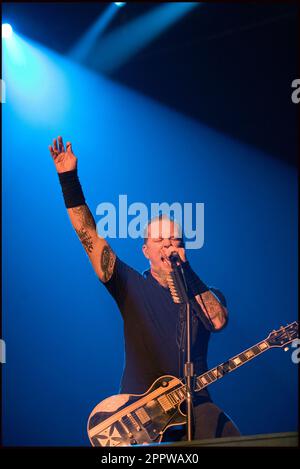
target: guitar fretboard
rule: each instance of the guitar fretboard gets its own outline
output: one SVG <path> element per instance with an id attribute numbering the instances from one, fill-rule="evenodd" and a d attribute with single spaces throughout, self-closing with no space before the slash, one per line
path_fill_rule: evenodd
<path id="1" fill-rule="evenodd" d="M 196 380 L 196 384 L 195 391 L 199 391 L 207 386 L 213 382 L 221 378 L 226 374 L 238 368 L 249 361 L 270 348 L 270 346 L 266 340 L 264 340 L 259 343 L 239 354 L 233 357 L 229 360 L 219 365 L 205 373 L 199 376 Z"/>
<path id="2" fill-rule="evenodd" d="M 194 390 L 196 392 L 201 390 L 221 378 L 226 374 L 238 368 L 249 361 L 270 348 L 270 346 L 266 339 L 257 344 L 252 347 L 233 357 L 227 361 L 215 367 L 196 378 L 196 384 Z M 166 394 L 165 397 L 168 401 L 168 405 L 174 406 L 184 401 L 187 393 L 185 384 L 178 388 Z"/>

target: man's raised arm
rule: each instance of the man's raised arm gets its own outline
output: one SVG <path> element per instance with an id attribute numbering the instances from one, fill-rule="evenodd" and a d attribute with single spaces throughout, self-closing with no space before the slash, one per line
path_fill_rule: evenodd
<path id="1" fill-rule="evenodd" d="M 88 256 L 97 275 L 102 282 L 107 282 L 111 277 L 113 272 L 116 256 L 105 239 L 98 236 L 94 219 L 86 203 L 78 177 L 77 172 L 77 159 L 73 152 L 71 143 L 67 142 L 65 150 L 61 136 L 53 140 L 53 146 L 48 146 L 57 171 L 62 188 L 65 203 L 71 223 L 77 234 Z"/>

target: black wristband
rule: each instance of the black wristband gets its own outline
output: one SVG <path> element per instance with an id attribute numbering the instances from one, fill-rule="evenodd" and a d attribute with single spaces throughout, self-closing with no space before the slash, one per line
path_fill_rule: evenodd
<path id="1" fill-rule="evenodd" d="M 189 297 L 190 295 L 193 297 L 199 294 L 201 294 L 207 291 L 209 291 L 209 287 L 200 279 L 192 269 L 188 261 L 181 263 L 182 267 L 185 277 L 189 292 Z"/>
<path id="2" fill-rule="evenodd" d="M 79 179 L 77 173 L 77 169 L 61 173 L 58 173 L 59 179 L 62 189 L 65 204 L 66 208 L 71 208 L 86 204 L 85 203 L 85 199 Z"/>

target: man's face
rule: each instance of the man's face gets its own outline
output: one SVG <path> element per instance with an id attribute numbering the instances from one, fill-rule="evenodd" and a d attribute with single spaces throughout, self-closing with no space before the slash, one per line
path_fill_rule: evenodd
<path id="1" fill-rule="evenodd" d="M 158 273 L 163 273 L 170 272 L 170 264 L 166 259 L 166 250 L 172 246 L 177 248 L 181 246 L 181 234 L 178 225 L 169 219 L 156 219 L 148 225 L 148 237 L 146 242 L 143 246 L 143 252 L 146 258 L 148 258 L 150 262 L 152 270 Z"/>

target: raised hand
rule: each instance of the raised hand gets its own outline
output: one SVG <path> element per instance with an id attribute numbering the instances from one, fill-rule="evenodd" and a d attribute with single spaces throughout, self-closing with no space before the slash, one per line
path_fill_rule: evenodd
<path id="1" fill-rule="evenodd" d="M 66 146 L 66 150 L 65 150 L 62 138 L 60 135 L 58 138 L 53 140 L 53 146 L 49 145 L 49 150 L 54 162 L 57 172 L 60 173 L 73 170 L 77 168 L 77 159 L 72 151 L 72 147 L 71 142 L 67 142 Z"/>

